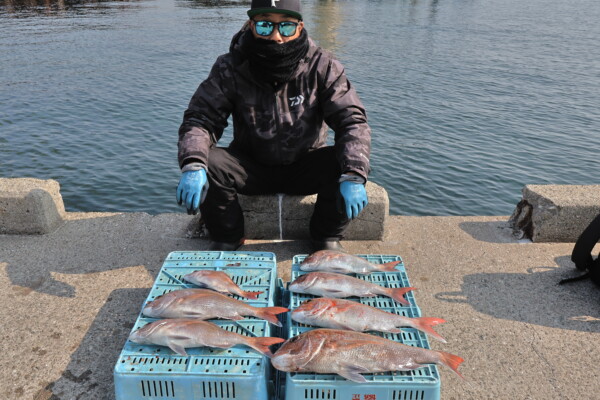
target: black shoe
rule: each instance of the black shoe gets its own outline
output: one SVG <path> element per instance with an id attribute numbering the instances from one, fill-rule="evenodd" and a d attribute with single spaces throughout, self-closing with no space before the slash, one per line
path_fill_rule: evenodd
<path id="1" fill-rule="evenodd" d="M 243 239 L 238 242 L 226 242 L 210 241 L 207 250 L 212 251 L 234 251 L 240 248 L 244 242 L 244 240 Z"/>
<path id="2" fill-rule="evenodd" d="M 335 239 L 329 240 L 310 240 L 314 251 L 325 250 L 336 251 L 345 253 L 346 251 L 341 244 L 339 240 Z"/>

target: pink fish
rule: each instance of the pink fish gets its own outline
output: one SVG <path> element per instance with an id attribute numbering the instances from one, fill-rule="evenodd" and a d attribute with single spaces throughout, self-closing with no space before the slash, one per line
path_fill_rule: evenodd
<path id="1" fill-rule="evenodd" d="M 374 264 L 360 257 L 341 252 L 328 250 L 320 250 L 308 256 L 299 266 L 300 270 L 308 272 L 314 271 L 331 272 L 345 274 L 349 274 L 353 273 L 366 275 L 375 272 L 389 272 L 398 271 L 394 268 L 402 261 L 395 261 L 382 264 Z"/>
<path id="2" fill-rule="evenodd" d="M 225 330 L 210 322 L 193 319 L 166 319 L 150 323 L 131 333 L 129 337 L 130 341 L 141 344 L 150 344 L 166 346 L 178 354 L 187 356 L 185 349 L 192 347 L 212 347 L 225 349 L 239 344 L 246 345 L 269 357 L 273 357 L 268 346 L 283 342 L 284 339 L 272 337 L 249 337 Z"/>
<path id="3" fill-rule="evenodd" d="M 319 326 L 324 328 L 343 329 L 361 332 L 368 331 L 376 331 L 394 333 L 402 332 L 398 327 L 411 327 L 423 331 L 445 343 L 445 339 L 433 330 L 433 326 L 447 321 L 439 318 L 423 317 L 411 318 L 388 312 L 360 303 L 348 300 L 328 298 L 317 298 L 305 302 L 291 312 L 291 318 L 300 323 Z"/>
<path id="4" fill-rule="evenodd" d="M 202 288 L 208 288 L 224 294 L 231 293 L 243 297 L 251 299 L 257 299 L 259 294 L 264 293 L 261 291 L 243 291 L 224 271 L 204 270 L 199 270 L 185 275 L 184 274 L 183 279 L 196 285 Z"/>
<path id="5" fill-rule="evenodd" d="M 246 303 L 207 289 L 184 289 L 170 292 L 156 298 L 144 306 L 142 313 L 148 317 L 157 318 L 193 318 L 203 320 L 218 318 L 237 320 L 244 319 L 244 315 L 264 319 L 277 326 L 282 326 L 276 315 L 289 311 L 286 307 L 255 307 Z"/>
<path id="6" fill-rule="evenodd" d="M 403 296 L 408 292 L 416 288 L 410 287 L 388 288 L 360 279 L 340 274 L 321 272 L 310 272 L 310 273 L 302 275 L 295 279 L 289 286 L 290 291 L 298 293 L 304 293 L 318 296 L 340 298 L 353 296 L 362 297 L 373 297 L 380 295 L 390 297 L 404 305 L 411 305 Z"/>
<path id="7" fill-rule="evenodd" d="M 458 370 L 458 366 L 464 361 L 461 357 L 445 352 L 410 346 L 377 336 L 350 331 L 327 329 L 314 329 L 289 339 L 277 350 L 271 360 L 272 365 L 280 371 L 293 372 L 336 373 L 351 381 L 363 383 L 368 381 L 361 374 L 370 373 L 413 370 L 432 363 L 446 365 L 462 377 Z"/>

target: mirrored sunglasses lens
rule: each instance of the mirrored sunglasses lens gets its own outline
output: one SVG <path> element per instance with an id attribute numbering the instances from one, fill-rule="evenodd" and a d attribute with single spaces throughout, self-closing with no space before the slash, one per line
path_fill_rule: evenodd
<path id="1" fill-rule="evenodd" d="M 257 34 L 263 36 L 270 36 L 273 31 L 274 25 L 266 21 L 259 21 L 255 23 L 256 31 Z"/>
<path id="2" fill-rule="evenodd" d="M 292 36 L 295 34 L 297 25 L 294 23 L 290 22 L 290 23 L 283 22 L 279 24 L 279 31 L 281 35 L 287 37 Z"/>

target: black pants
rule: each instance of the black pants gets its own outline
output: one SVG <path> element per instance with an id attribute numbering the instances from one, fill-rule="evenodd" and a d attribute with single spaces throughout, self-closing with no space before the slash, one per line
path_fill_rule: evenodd
<path id="1" fill-rule="evenodd" d="M 237 197 L 238 193 L 246 195 L 259 195 L 281 193 L 292 195 L 301 195 L 318 194 L 309 228 L 312 240 L 340 239 L 350 220 L 337 206 L 339 191 L 340 168 L 335 155 L 333 147 L 324 147 L 307 153 L 303 158 L 289 165 L 269 166 L 263 165 L 241 153 L 229 148 L 216 147 L 210 150 L 208 162 L 208 171 L 209 189 L 205 200 L 200 207 L 203 219 L 213 240 L 223 242 L 237 242 L 244 237 L 244 217 Z"/>

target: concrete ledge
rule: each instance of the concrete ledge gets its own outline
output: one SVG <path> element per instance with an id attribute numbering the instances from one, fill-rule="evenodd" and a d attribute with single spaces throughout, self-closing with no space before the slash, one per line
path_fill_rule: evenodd
<path id="1" fill-rule="evenodd" d="M 246 239 L 281 239 L 288 240 L 309 238 L 309 222 L 317 195 L 305 196 L 270 195 L 264 196 L 248 196 L 240 195 L 239 200 L 244 213 L 245 221 Z M 345 240 L 382 240 L 385 232 L 386 221 L 389 215 L 389 198 L 384 188 L 372 182 L 368 182 L 366 186 L 369 203 L 356 220 L 352 221 L 345 233 Z"/>
<path id="2" fill-rule="evenodd" d="M 600 212 L 600 185 L 526 185 L 523 189 L 523 198 L 517 205 L 509 220 L 515 232 L 524 238 L 528 238 L 535 242 L 575 242 L 581 233 Z"/>
<path id="3" fill-rule="evenodd" d="M 64 204 L 61 196 L 59 182 L 52 180 L 44 180 L 29 178 L 0 178 L 0 234 L 45 234 L 54 230 L 63 223 L 63 217 L 65 213 Z"/>

